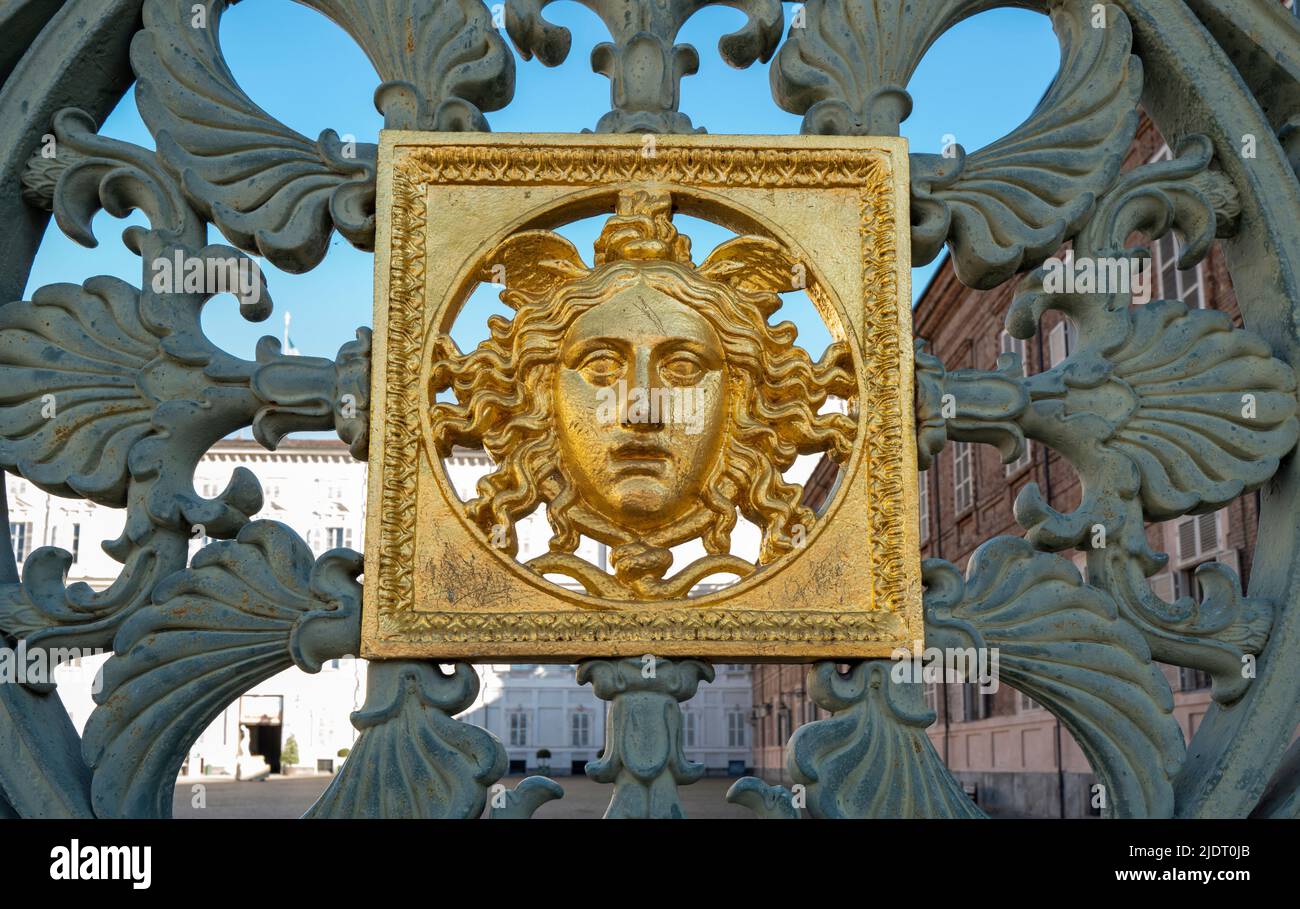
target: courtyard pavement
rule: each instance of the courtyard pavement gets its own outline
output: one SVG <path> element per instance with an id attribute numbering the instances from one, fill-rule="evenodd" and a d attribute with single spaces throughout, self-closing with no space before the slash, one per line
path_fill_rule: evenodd
<path id="1" fill-rule="evenodd" d="M 295 818 L 301 816 L 325 790 L 332 778 L 327 775 L 273 777 L 261 782 L 239 782 L 217 778 L 209 779 L 189 778 L 179 781 L 174 792 L 174 817 L 179 818 Z M 555 778 L 565 791 L 564 798 L 544 804 L 535 814 L 534 818 L 600 818 L 612 793 L 612 786 L 596 783 L 585 777 L 567 776 Z M 724 794 L 736 779 L 720 777 L 704 779 L 678 789 L 686 815 L 691 818 L 754 818 L 748 810 L 724 802 Z M 523 778 L 516 776 L 501 780 L 511 789 Z M 193 807 L 200 794 L 206 807 Z M 194 785 L 202 785 L 204 789 L 196 792 Z"/>

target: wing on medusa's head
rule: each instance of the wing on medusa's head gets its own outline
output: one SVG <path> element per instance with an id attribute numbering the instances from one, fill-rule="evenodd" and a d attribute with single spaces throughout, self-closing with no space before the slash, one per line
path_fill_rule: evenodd
<path id="1" fill-rule="evenodd" d="M 672 197 L 668 191 L 649 189 L 620 191 L 615 214 L 608 219 L 594 245 L 596 269 L 589 268 L 571 242 L 552 230 L 527 230 L 513 234 L 498 245 L 486 259 L 478 278 L 532 295 L 546 294 L 560 286 L 582 278 L 599 269 L 622 262 L 670 262 L 694 271 L 700 276 L 738 290 L 774 294 L 767 316 L 780 305 L 775 295 L 803 286 L 799 278 L 804 269 L 798 259 L 776 240 L 754 235 L 740 235 L 717 246 L 697 269 L 691 260 L 689 238 L 679 233 L 672 222 Z"/>

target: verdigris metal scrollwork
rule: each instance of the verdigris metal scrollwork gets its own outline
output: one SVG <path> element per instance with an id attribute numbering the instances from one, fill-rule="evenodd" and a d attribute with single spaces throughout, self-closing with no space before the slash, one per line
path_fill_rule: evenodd
<path id="1" fill-rule="evenodd" d="M 1120 817 L 1168 816 L 1173 810 L 1173 780 L 1185 754 L 1182 733 L 1173 715 L 1173 697 L 1140 632 L 1121 616 L 1109 595 L 1083 583 L 1075 566 L 1059 556 L 1038 552 L 1024 539 L 1003 536 L 986 543 L 972 557 L 966 580 L 950 563 L 931 559 L 925 564 L 927 645 L 951 653 L 998 653 L 998 679 L 1026 693 L 1062 719 L 1107 788 L 1106 811 Z M 813 817 L 949 817 L 982 815 L 944 767 L 924 732 L 935 716 L 920 703 L 919 667 L 873 660 L 858 664 L 847 678 L 830 663 L 818 664 L 809 674 L 809 689 L 816 703 L 834 714 L 800 728 L 788 744 L 789 768 L 796 783 L 803 786 L 807 809 Z M 738 783 L 727 797 L 767 817 L 797 816 L 793 792 L 752 779 Z"/>
<path id="2" fill-rule="evenodd" d="M 202 5 L 204 27 L 194 27 L 191 6 L 160 0 L 147 0 L 144 6 L 144 28 L 132 41 L 131 58 L 137 76 L 136 103 L 156 142 L 160 159 L 178 180 L 188 200 L 237 247 L 260 254 L 285 271 L 302 272 L 314 267 L 324 257 L 333 227 L 360 249 L 373 248 L 374 224 L 375 145 L 343 142 L 333 130 L 327 130 L 314 142 L 283 125 L 259 108 L 237 85 L 221 54 L 218 37 L 225 0 L 206 0 Z"/>
<path id="3" fill-rule="evenodd" d="M 730 787 L 725 797 L 728 802 L 745 807 L 763 819 L 776 820 L 791 820 L 798 819 L 802 816 L 799 808 L 795 806 L 793 795 L 789 789 L 779 785 L 769 785 L 757 777 L 743 777 Z"/>
<path id="4" fill-rule="evenodd" d="M 1251 682 L 1242 658 L 1261 651 L 1272 622 L 1273 604 L 1243 595 L 1235 573 L 1221 564 L 1204 565 L 1196 574 L 1206 595 L 1200 602 L 1187 596 L 1170 605 L 1159 599 L 1144 580 L 1165 566 L 1168 557 L 1151 550 L 1144 522 L 1213 510 L 1267 481 L 1300 436 L 1294 369 L 1277 359 L 1257 334 L 1234 327 L 1225 312 L 1189 309 L 1177 300 L 1130 307 L 1131 292 L 1054 292 L 1044 268 L 1025 279 L 1008 318 L 1008 331 L 1022 338 L 1034 332 L 1040 314 L 1048 308 L 1065 312 L 1079 328 L 1079 350 L 1057 366 L 1025 380 L 1032 402 L 1020 422 L 1026 434 L 1068 453 L 1083 482 L 1083 502 L 1068 516 L 1048 506 L 1035 485 L 1027 486 L 1016 500 L 1016 515 L 1037 547 L 1048 549 L 1087 548 L 1090 581 L 1112 592 L 1127 617 L 1146 635 L 1156 659 L 1212 672 L 1217 700 L 1231 703 Z M 1205 256 L 1217 233 L 1229 232 L 1237 210 L 1235 192 L 1222 176 L 1207 169 L 1212 153 L 1208 140 L 1193 137 L 1177 159 L 1134 169 L 1103 199 L 1093 220 L 1075 241 L 1076 256 L 1107 263 L 1131 256 L 1123 242 L 1135 230 L 1155 240 L 1176 227 L 1187 240 L 1178 265 L 1189 269 Z"/>
<path id="5" fill-rule="evenodd" d="M 928 565 L 930 633 L 939 646 L 998 646 L 1005 679 L 1057 713 L 1084 747 L 1118 815 L 1295 815 L 1299 760 L 1285 748 L 1297 721 L 1297 581 L 1295 363 L 1300 149 L 1296 21 L 1270 0 L 1186 0 L 1177 3 L 981 0 L 810 0 L 771 70 L 774 96 L 813 133 L 895 133 L 912 106 L 906 83 L 927 48 L 961 18 L 998 6 L 1028 6 L 1050 13 L 1062 44 L 1061 74 L 1025 125 L 984 150 L 913 157 L 913 261 L 928 261 L 948 242 L 960 280 L 984 288 L 1036 266 L 1069 240 L 1077 257 L 1121 256 L 1128 234 L 1181 233 L 1186 268 L 1221 238 L 1247 329 L 1169 300 L 1134 308 L 1127 294 L 1048 293 L 1042 269 L 1025 280 L 1007 325 L 1016 337 L 1032 336 L 1045 309 L 1059 309 L 1079 327 L 1080 347 L 1059 366 L 1026 378 L 1012 355 L 991 372 L 955 370 L 917 353 L 922 463 L 951 439 L 994 444 L 1009 458 L 1031 437 L 1067 455 L 1085 486 L 1079 510 L 1056 512 L 1030 484 L 1015 503 L 1029 542 L 997 540 L 981 549 L 964 580 L 950 565 Z M 318 264 L 335 229 L 362 250 L 374 244 L 375 146 L 325 132 L 315 142 L 275 122 L 237 86 L 217 43 L 221 0 L 201 3 L 205 26 L 192 28 L 193 5 L 147 0 L 130 55 L 137 77 L 137 103 L 158 144 L 157 153 L 95 135 L 93 118 L 69 110 L 53 120 L 57 157 L 32 156 L 20 188 L 7 167 L 5 189 L 89 246 L 94 213 L 144 211 L 150 223 L 123 236 L 145 265 L 139 287 L 107 277 L 48 287 L 0 309 L 0 464 L 51 492 L 125 508 L 124 534 L 107 547 L 126 567 L 106 591 L 65 583 L 68 554 L 48 548 L 29 555 L 20 584 L 0 557 L 0 624 L 5 644 L 115 646 L 104 698 L 81 743 L 49 685 L 0 685 L 0 817 L 165 815 L 173 772 L 193 733 L 260 674 L 291 664 L 310 669 L 355 641 L 356 557 L 334 552 L 315 562 L 288 528 L 250 520 L 262 503 L 256 478 L 244 471 L 214 500 L 194 494 L 192 468 L 211 442 L 245 425 L 267 446 L 300 429 L 333 429 L 365 457 L 369 339 L 363 332 L 334 359 L 288 357 L 265 341 L 253 363 L 231 357 L 203 338 L 197 316 L 212 294 L 155 291 L 147 265 L 163 256 L 242 261 L 240 252 L 206 243 L 209 221 L 237 248 L 298 272 Z M 474 696 L 464 663 L 448 678 L 429 663 L 375 665 L 361 742 L 314 815 L 478 816 L 492 791 L 492 817 L 526 816 L 559 788 L 535 779 L 495 792 L 504 754 L 490 734 L 451 719 Z M 890 681 L 890 663 L 869 662 L 841 677 L 830 663 L 813 669 L 815 698 L 834 715 L 805 727 L 791 741 L 791 767 L 814 816 L 978 814 L 927 744 L 919 685 Z M 480 0 L 304 0 L 347 29 L 374 62 L 382 83 L 375 98 L 389 128 L 477 129 L 512 96 L 513 63 Z M 679 706 L 711 671 L 698 661 L 659 662 L 653 679 L 636 660 L 584 663 L 579 675 L 611 702 L 611 744 L 591 775 L 615 786 L 609 816 L 680 816 L 676 787 L 699 774 L 681 753 Z M 612 104 L 597 131 L 695 131 L 679 108 L 679 84 L 699 60 L 675 35 L 706 0 L 587 0 L 613 36 L 593 53 L 593 68 L 610 78 Z M 20 98 L 10 78 L 0 99 L 11 162 L 29 156 L 75 77 L 85 78 L 85 108 L 102 116 L 126 87 L 125 38 L 142 3 L 117 1 L 69 26 L 77 5 L 33 19 L 0 54 L 0 76 L 38 74 L 32 54 L 66 41 L 84 58 Z M 1263 526 L 1249 596 L 1224 566 L 1201 568 L 1202 599 L 1161 603 L 1145 580 L 1165 563 L 1145 542 L 1145 522 L 1210 511 L 1249 489 L 1263 489 Z M 1212 672 L 1215 701 L 1185 755 L 1151 658 Z M 772 57 L 783 21 L 777 0 L 733 0 L 749 22 L 720 43 L 724 60 L 741 67 Z M 570 35 L 540 17 L 547 0 L 510 0 L 506 27 L 522 54 L 555 66 L 568 55 Z M 1118 172 L 1136 126 L 1138 97 L 1170 141 L 1197 134 L 1174 161 Z M 730 796 L 770 817 L 797 817 L 796 793 L 748 779 Z M 42 221 L 20 227 L 2 279 L 21 288 Z M 221 537 L 183 572 L 191 526 Z M 1063 559 L 1039 550 L 1088 549 L 1088 586 Z M 261 284 L 242 312 L 263 319 L 271 309 Z M 1258 657 L 1259 678 L 1241 673 L 1242 659 Z M 54 415 L 32 422 L 53 394 Z"/>
<path id="6" fill-rule="evenodd" d="M 949 439 L 988 443 L 998 447 L 1005 461 L 1013 461 L 1023 451 L 1024 434 L 1016 421 L 1029 406 L 1029 394 L 1024 385 L 1023 365 L 1015 354 L 1006 354 L 999 358 L 998 371 L 968 370 L 947 371 L 939 359 L 923 350 L 926 342 L 917 339 L 915 346 L 916 410 L 919 467 L 925 471 Z"/>
<path id="7" fill-rule="evenodd" d="M 1074 564 L 1058 556 L 1037 551 L 1022 538 L 998 537 L 984 544 L 972 556 L 965 581 L 950 563 L 932 559 L 925 564 L 927 645 L 951 652 L 997 651 L 1000 680 L 1023 692 L 1059 717 L 1081 748 L 1107 791 L 1106 808 L 1119 817 L 1168 816 L 1173 810 L 1173 778 L 1182 762 L 1186 745 L 1173 714 L 1173 697 L 1139 630 L 1123 618 L 1107 593 L 1083 583 Z"/>
<path id="8" fill-rule="evenodd" d="M 612 109 L 599 119 L 595 132 L 689 133 L 703 130 L 693 126 L 689 116 L 679 111 L 680 79 L 698 71 L 699 55 L 691 45 L 674 43 L 678 31 L 696 11 L 710 5 L 732 6 L 749 16 L 744 28 L 720 38 L 719 53 L 730 65 L 741 68 L 770 59 L 780 39 L 783 14 L 780 0 L 671 0 L 649 3 L 632 0 L 578 0 L 600 17 L 615 41 L 598 44 L 591 53 L 592 70 L 609 78 Z M 546 21 L 540 13 L 553 0 L 506 0 L 506 28 L 525 61 L 535 56 L 546 66 L 557 66 L 567 58 L 571 42 L 570 31 Z"/>
<path id="9" fill-rule="evenodd" d="M 99 207 L 121 217 L 136 207 L 147 214 L 151 228 L 129 227 L 123 239 L 142 259 L 142 290 L 112 277 L 92 278 L 82 286 L 54 285 L 39 289 L 30 300 L 0 307 L 0 372 L 6 379 L 0 398 L 0 463 L 54 495 L 75 496 L 128 510 L 124 533 L 105 548 L 127 568 L 104 592 L 63 582 L 71 555 L 47 546 L 26 559 L 22 585 L 0 586 L 0 627 L 36 646 L 110 647 L 116 629 L 166 575 L 184 567 L 192 527 L 201 525 L 210 536 L 232 537 L 262 505 L 261 488 L 249 470 L 236 469 L 228 488 L 211 500 L 198 495 L 193 486 L 194 467 L 212 444 L 240 427 L 252 425 L 270 446 L 289 429 L 335 429 L 364 454 L 368 390 L 368 335 L 345 347 L 339 361 L 281 356 L 275 344 L 261 346 L 257 363 L 230 356 L 205 337 L 200 320 L 202 309 L 221 288 L 239 296 L 242 315 L 256 322 L 271 313 L 271 302 L 259 270 L 240 251 L 220 245 L 203 246 L 202 222 L 150 151 L 93 134 L 93 124 L 79 111 L 65 111 L 55 119 L 55 138 L 74 153 L 51 185 L 54 217 L 72 238 L 92 246 L 91 219 Z M 183 277 L 193 264 L 202 273 L 222 272 L 229 284 L 189 292 Z M 159 264 L 173 266 L 171 279 L 160 281 Z M 256 278 L 245 285 L 233 279 L 236 272 Z"/>
<path id="10" fill-rule="evenodd" d="M 523 779 L 514 789 L 494 793 L 488 815 L 490 819 L 517 820 L 530 819 L 536 810 L 547 802 L 562 798 L 564 794 L 563 787 L 553 780 L 542 776 L 534 776 Z"/>
<path id="11" fill-rule="evenodd" d="M 304 4 L 320 11 L 344 28 L 367 54 L 383 81 L 375 95 L 376 106 L 385 116 L 386 128 L 446 131 L 485 131 L 489 128 L 483 113 L 501 109 L 512 99 L 514 87 L 514 58 L 492 23 L 492 14 L 480 0 L 306 0 Z"/>
<path id="12" fill-rule="evenodd" d="M 132 43 L 132 59 L 137 75 L 137 105 L 156 139 L 161 160 L 179 178 L 189 200 L 239 248 L 260 254 L 291 273 L 309 270 L 323 259 L 333 227 L 360 249 L 373 249 L 376 147 L 327 130 L 314 142 L 285 126 L 257 106 L 239 87 L 221 55 L 217 31 L 225 0 L 205 0 L 205 27 L 193 27 L 194 12 L 188 5 L 148 0 L 144 10 L 145 28 Z M 375 96 L 388 128 L 470 130 L 487 129 L 482 111 L 504 107 L 513 93 L 513 61 L 481 0 L 411 0 L 395 4 L 314 0 L 308 4 L 334 19 L 361 44 L 384 81 Z"/>
<path id="13" fill-rule="evenodd" d="M 506 772 L 506 751 L 494 734 L 454 719 L 453 715 L 470 707 L 479 689 L 478 677 L 471 665 L 458 662 L 449 676 L 433 663 L 406 661 L 383 661 L 369 663 L 366 704 L 351 719 L 361 735 L 332 784 L 305 816 L 309 818 L 478 818 L 484 811 L 490 787 Z M 535 777 L 523 780 L 513 792 L 500 787 L 500 808 L 493 804 L 493 817 L 528 817 L 539 805 L 564 793 L 553 781 Z"/>
<path id="14" fill-rule="evenodd" d="M 957 276 L 968 285 L 988 289 L 1048 257 L 1087 220 L 1097 197 L 1113 183 L 1138 125 L 1136 105 L 1144 84 L 1140 60 L 1130 55 L 1132 34 L 1127 17 L 1116 5 L 1105 6 L 1106 26 L 1095 27 L 1096 4 L 1082 0 L 1054 0 L 1045 4 L 1061 41 L 1062 61 L 1057 79 L 1027 121 L 1011 134 L 970 155 L 955 144 L 942 155 L 912 155 L 913 264 L 930 262 L 949 241 Z M 792 30 L 771 68 L 773 95 L 782 108 L 804 116 L 803 133 L 894 136 L 913 105 L 905 86 L 924 53 L 941 34 L 966 17 L 1006 3 L 1000 0 L 941 0 L 919 6 L 899 0 L 811 0 L 805 5 L 806 27 Z"/>
<path id="15" fill-rule="evenodd" d="M 349 550 L 332 550 L 315 561 L 305 543 L 286 527 L 275 522 L 259 521 L 246 525 L 234 541 L 216 541 L 197 553 L 190 568 L 173 575 L 155 588 L 152 605 L 140 610 L 123 625 L 114 642 L 115 654 L 103 667 L 103 684 L 84 734 L 84 758 L 94 774 L 92 799 L 99 817 L 170 817 L 172 801 L 170 785 L 191 745 L 230 702 L 257 683 L 293 666 L 316 673 L 325 661 L 357 653 L 360 644 L 361 556 Z"/>
<path id="16" fill-rule="evenodd" d="M 0 683 L 0 818 L 90 818 L 95 816 L 91 801 L 91 775 L 82 758 L 80 738 L 52 685 L 40 691 L 34 686 Z M 0 643 L 9 648 L 13 641 L 0 635 Z"/>
<path id="17" fill-rule="evenodd" d="M 708 663 L 697 660 L 665 660 L 648 657 L 617 660 L 590 660 L 579 665 L 577 676 L 579 683 L 591 683 L 597 696 L 610 702 L 607 739 L 603 755 L 586 766 L 587 775 L 598 782 L 614 784 L 614 791 L 605 818 L 685 818 L 676 787 L 698 781 L 705 773 L 705 766 L 686 759 L 683 750 L 682 716 L 678 703 L 693 698 L 700 681 L 712 682 L 715 673 Z"/>
<path id="18" fill-rule="evenodd" d="M 808 690 L 815 704 L 833 713 L 831 717 L 799 727 L 787 745 L 787 765 L 812 817 L 833 819 L 880 817 L 983 817 L 944 765 L 925 732 L 936 716 L 924 703 L 921 685 L 917 682 L 897 683 L 890 679 L 895 664 L 881 659 L 859 662 L 844 675 L 830 662 L 818 663 L 808 672 Z M 754 777 L 739 781 L 728 794 L 728 800 L 756 809 L 765 818 L 797 817 L 794 793 L 781 787 L 764 787 Z"/>

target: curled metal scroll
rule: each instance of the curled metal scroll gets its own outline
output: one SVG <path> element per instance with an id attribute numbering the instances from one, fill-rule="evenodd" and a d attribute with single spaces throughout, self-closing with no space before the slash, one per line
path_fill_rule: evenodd
<path id="1" fill-rule="evenodd" d="M 1055 368 L 1026 378 L 1013 355 L 991 372 L 949 370 L 933 357 L 917 356 L 922 458 L 932 457 L 949 438 L 997 445 L 1010 458 L 1029 437 L 1061 450 L 1084 479 L 1085 501 L 1071 514 L 1054 511 L 1030 485 L 1015 504 L 1029 541 L 988 543 L 965 576 L 932 564 L 927 608 L 936 642 L 1005 648 L 1009 681 L 1055 711 L 1084 747 L 1120 815 L 1281 815 L 1295 812 L 1298 773 L 1287 743 L 1300 718 L 1300 572 L 1300 468 L 1295 461 L 1298 336 L 1291 313 L 1300 291 L 1300 72 L 1285 51 L 1300 45 L 1300 26 L 1271 0 L 1035 1 L 1052 18 L 1062 45 L 1061 73 L 1027 123 L 985 150 L 913 158 L 914 249 L 919 263 L 949 244 L 960 280 L 984 288 L 1039 266 L 1066 241 L 1081 255 L 1114 255 L 1134 230 L 1151 240 L 1177 230 L 1190 265 L 1221 241 L 1246 325 L 1164 300 L 1139 309 L 1112 295 L 1047 294 L 1041 269 L 1026 276 L 1007 327 L 1018 338 L 1032 335 L 1045 308 L 1060 309 L 1080 326 L 1080 349 Z M 158 815 L 185 739 L 246 682 L 283 664 L 311 667 L 353 639 L 356 557 L 335 553 L 313 562 L 291 530 L 252 520 L 262 502 L 256 477 L 242 473 L 215 499 L 194 494 L 192 469 L 212 441 L 246 425 L 269 447 L 290 431 L 333 428 L 363 457 L 368 340 L 364 331 L 334 359 L 285 356 L 268 341 L 252 363 L 229 356 L 203 337 L 198 315 L 211 295 L 155 293 L 143 268 L 139 286 L 103 277 L 45 288 L 0 308 L 0 465 L 56 495 L 81 497 L 124 509 L 123 535 L 108 546 L 125 570 L 105 592 L 65 584 L 66 552 L 38 549 L 16 578 L 11 553 L 0 561 L 0 628 L 7 644 L 115 646 L 108 694 L 81 744 L 49 688 L 9 686 L 0 699 L 0 816 Z M 200 3 L 209 27 L 189 29 L 177 2 L 70 2 L 0 52 L 6 219 L 15 223 L 1 286 L 22 287 L 46 211 L 74 239 L 90 245 L 93 215 L 143 210 L 150 224 L 123 234 L 143 263 L 174 253 L 206 260 L 260 253 L 290 272 L 318 264 L 335 229 L 362 250 L 373 244 L 374 147 L 326 132 L 314 142 L 275 122 L 236 85 L 216 39 L 220 0 Z M 906 81 L 928 47 L 957 20 L 1011 0 L 809 0 L 780 52 L 781 5 L 770 0 L 734 0 L 748 21 L 719 45 L 724 59 L 740 67 L 771 58 L 774 96 L 812 132 L 894 133 L 910 107 Z M 931 752 L 917 686 L 888 681 L 885 663 L 863 663 L 843 677 L 828 664 L 814 669 L 816 695 L 834 714 L 795 735 L 790 753 L 810 813 L 822 816 L 976 814 Z M 309 0 L 361 44 L 381 77 L 376 99 L 389 127 L 478 130 L 512 95 L 514 62 L 480 0 Z M 480 814 L 500 769 L 499 742 L 450 716 L 464 699 L 463 664 L 449 679 L 424 664 L 392 664 L 360 718 L 374 763 L 405 761 L 406 781 L 442 779 L 432 801 L 379 794 L 358 757 L 316 814 Z M 709 667 L 682 660 L 653 686 L 619 663 L 587 663 L 583 671 L 611 700 L 618 742 L 591 770 L 615 784 L 610 815 L 678 815 L 677 786 L 698 774 L 677 748 L 675 713 Z M 683 132 L 698 128 L 678 108 L 680 82 L 699 58 L 675 36 L 704 0 L 658 4 L 590 0 L 612 33 L 591 61 L 611 82 L 612 105 L 597 130 Z M 1252 488 L 1262 490 L 1263 524 L 1249 592 L 1222 566 L 1201 570 L 1201 599 L 1160 603 L 1145 580 L 1164 563 L 1145 543 L 1144 522 L 1205 512 Z M 1213 673 L 1215 703 L 1184 754 L 1149 657 Z M 127 85 L 127 39 L 141 10 L 145 26 L 130 45 L 140 109 L 156 138 L 157 152 L 98 136 L 94 126 Z M 521 53 L 555 66 L 568 55 L 569 35 L 542 19 L 543 0 L 510 0 L 503 23 Z M 1121 175 L 1140 101 L 1180 155 Z M 797 815 L 794 793 L 746 781 L 732 795 L 772 817 Z M 555 789 L 535 780 L 491 805 L 496 817 L 525 816 Z M 1089 546 L 1087 585 L 1050 551 L 1083 545 L 1095 523 L 1107 528 L 1110 546 Z M 184 570 L 189 529 L 198 522 L 220 538 Z M 31 421 L 48 388 L 65 407 L 48 427 Z M 81 79 L 89 114 L 52 107 Z M 246 318 L 266 318 L 270 296 L 241 301 Z M 132 744 L 132 730 L 160 731 L 155 751 Z M 32 154 L 46 131 L 59 140 L 55 159 Z M 259 636 L 249 650 L 225 646 L 227 634 Z M 27 44 L 60 72 L 41 77 Z M 236 248 L 206 243 L 209 222 Z M 632 733 L 651 719 L 657 731 L 648 744 Z M 344 393 L 362 404 L 360 413 L 337 410 Z M 1229 406 L 1251 395 L 1252 415 Z M 170 700 L 157 679 L 177 681 Z"/>

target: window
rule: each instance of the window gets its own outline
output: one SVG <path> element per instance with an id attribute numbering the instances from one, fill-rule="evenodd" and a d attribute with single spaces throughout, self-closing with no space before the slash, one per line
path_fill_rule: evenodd
<path id="1" fill-rule="evenodd" d="M 509 714 L 509 745 L 514 746 L 526 746 L 528 742 L 528 715 L 520 711 L 516 711 Z"/>
<path id="2" fill-rule="evenodd" d="M 1040 709 L 1040 705 L 1031 697 L 1023 692 L 1018 692 L 1018 706 L 1020 712 L 1028 712 L 1034 710 Z"/>
<path id="3" fill-rule="evenodd" d="M 697 746 L 698 724 L 698 714 L 693 710 L 683 710 L 684 742 L 685 747 L 692 748 Z"/>
<path id="4" fill-rule="evenodd" d="M 929 682 L 925 683 L 924 690 L 925 701 L 928 709 L 938 712 L 938 683 Z"/>
<path id="5" fill-rule="evenodd" d="M 1029 370 L 1027 341 L 1013 337 L 1004 329 L 1000 334 L 999 342 L 1000 354 L 1013 353 L 1017 355 L 1025 373 L 1028 374 Z M 1032 442 L 1026 440 L 1023 446 L 1021 454 L 1015 461 L 1005 464 L 1005 476 L 1012 476 L 1030 465 L 1033 460 Z"/>
<path id="6" fill-rule="evenodd" d="M 918 501 L 919 523 L 919 541 L 924 544 L 928 539 L 930 531 L 930 512 L 928 500 L 929 495 L 928 486 L 928 476 L 926 471 L 919 471 L 918 476 Z"/>
<path id="7" fill-rule="evenodd" d="M 1177 261 L 1183 250 L 1183 244 L 1172 231 L 1154 243 L 1152 250 L 1152 267 L 1154 274 L 1154 294 L 1161 299 L 1181 300 L 1191 308 L 1202 308 L 1205 304 L 1202 282 L 1202 271 L 1200 263 L 1188 270 L 1178 270 Z M 1152 158 L 1152 162 L 1171 160 L 1173 156 L 1167 144 Z"/>
<path id="8" fill-rule="evenodd" d="M 1179 672 L 1180 690 L 1187 691 L 1207 689 L 1211 687 L 1212 679 L 1208 672 L 1201 670 L 1180 667 Z"/>
<path id="9" fill-rule="evenodd" d="M 79 560 L 81 529 L 80 523 L 73 523 L 71 527 L 71 544 L 69 549 L 73 563 L 77 563 Z"/>
<path id="10" fill-rule="evenodd" d="M 1000 332 L 999 343 L 999 354 L 1015 353 L 1018 357 L 1024 371 L 1027 375 L 1029 370 L 1027 342 L 1023 339 L 1017 339 L 1010 335 L 1006 330 Z"/>
<path id="11" fill-rule="evenodd" d="M 1181 568 L 1191 566 L 1214 557 L 1220 551 L 1220 511 L 1202 515 L 1185 517 L 1177 520 L 1174 525 L 1173 554 L 1176 565 Z"/>
<path id="12" fill-rule="evenodd" d="M 1223 511 L 1185 517 L 1165 525 L 1167 534 L 1166 548 L 1172 555 L 1167 573 L 1152 580 L 1153 588 L 1164 597 L 1166 593 L 1171 600 L 1187 596 L 1201 597 L 1194 571 L 1203 563 L 1218 560 L 1234 571 L 1240 570 L 1236 551 L 1225 549 Z M 1169 581 L 1161 583 L 1166 575 Z"/>
<path id="13" fill-rule="evenodd" d="M 955 511 L 959 514 L 971 508 L 974 503 L 973 453 L 971 444 L 963 442 L 954 442 L 953 447 L 953 473 L 954 505 Z"/>
<path id="14" fill-rule="evenodd" d="M 1067 319 L 1064 319 L 1051 329 L 1048 336 L 1048 347 L 1049 367 L 1054 367 L 1065 360 L 1075 350 L 1077 343 L 1073 323 Z"/>
<path id="15" fill-rule="evenodd" d="M 1033 444 L 1031 440 L 1025 438 L 1020 456 L 1013 461 L 1004 465 L 1006 476 L 1010 477 L 1020 472 L 1032 464 L 1034 457 L 1034 453 Z"/>
<path id="16" fill-rule="evenodd" d="M 30 552 L 33 534 L 32 523 L 28 522 L 10 524 L 11 536 L 11 542 L 15 559 L 19 563 L 24 562 Z"/>
<path id="17" fill-rule="evenodd" d="M 1171 569 L 1167 569 L 1149 579 L 1149 583 L 1156 596 L 1167 602 L 1171 602 L 1177 599 L 1175 577 L 1178 573 Z"/>
<path id="18" fill-rule="evenodd" d="M 327 545 L 330 549 L 347 547 L 350 548 L 352 544 L 352 532 L 350 527 L 327 527 L 326 532 Z"/>
<path id="19" fill-rule="evenodd" d="M 783 746 L 787 743 L 791 733 L 792 718 L 790 708 L 782 701 L 777 710 L 777 744 Z"/>
<path id="20" fill-rule="evenodd" d="M 963 715 L 966 720 L 981 720 L 992 716 L 993 695 L 982 693 L 978 684 L 965 682 L 962 686 L 963 706 Z"/>
<path id="21" fill-rule="evenodd" d="M 571 714 L 571 744 L 575 747 L 589 747 L 591 739 L 591 714 L 585 711 L 580 710 Z"/>
<path id="22" fill-rule="evenodd" d="M 745 747 L 745 716 L 740 710 L 729 710 L 727 714 L 728 747 L 736 748 Z"/>

